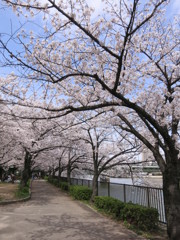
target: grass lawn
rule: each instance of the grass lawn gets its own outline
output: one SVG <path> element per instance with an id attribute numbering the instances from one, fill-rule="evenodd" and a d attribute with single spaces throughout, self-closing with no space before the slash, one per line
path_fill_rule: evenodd
<path id="1" fill-rule="evenodd" d="M 16 192 L 18 188 L 18 184 L 6 183 L 0 183 L 0 201 L 11 200 L 15 200 L 17 199 L 15 195 L 15 191 Z"/>

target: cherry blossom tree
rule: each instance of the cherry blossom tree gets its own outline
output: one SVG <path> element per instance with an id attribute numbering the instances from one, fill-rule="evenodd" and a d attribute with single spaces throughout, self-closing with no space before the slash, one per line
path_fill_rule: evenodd
<path id="1" fill-rule="evenodd" d="M 66 157 L 65 152 L 66 154 L 67 148 L 65 147 L 61 147 L 60 144 L 58 148 L 57 146 L 55 147 L 47 148 L 47 149 L 40 152 L 35 160 L 33 167 L 33 169 L 38 168 L 42 170 L 53 177 L 55 177 L 57 174 L 58 172 L 58 179 L 60 182 L 61 175 L 66 169 L 67 168 Z"/>
<path id="2" fill-rule="evenodd" d="M 39 161 L 40 153 L 54 151 L 54 156 L 57 152 L 56 149 L 60 148 L 64 142 L 60 140 L 61 135 L 59 132 L 59 138 L 54 138 L 53 131 L 57 127 L 57 123 L 53 121 L 42 121 L 44 122 L 33 120 L 19 119 L 15 117 L 11 114 L 11 107 L 1 112 L 3 115 L 1 117 L 5 122 L 1 124 L 1 136 L 0 134 L 2 144 L 0 149 L 1 151 L 1 164 L 7 167 L 13 165 L 21 167 L 22 171 L 22 175 L 21 184 L 25 186 L 31 176 L 32 172 L 35 167 L 40 166 Z M 17 106 L 15 111 L 25 111 L 27 115 L 30 113 L 28 108 L 24 109 L 20 108 Z M 42 159 L 41 166 L 45 165 L 44 162 L 48 161 L 47 157 Z"/>
<path id="3" fill-rule="evenodd" d="M 0 105 L 1 116 L 0 117 L 0 143 L 1 141 L 0 148 L 0 167 L 5 170 L 6 169 L 7 170 L 15 166 L 21 169 L 23 164 L 22 157 L 23 153 L 21 145 L 17 140 L 14 133 L 12 131 L 12 117 L 4 115 L 2 112 L 8 111 L 8 107 L 2 104 L 3 105 Z M 1 173 L 1 177 L 2 179 L 2 175 Z"/>
<path id="4" fill-rule="evenodd" d="M 93 15 L 93 11 L 84 0 L 54 1 L 49 0 L 45 1 L 2 1 L 10 5 L 18 16 L 31 17 L 35 20 L 42 21 L 44 29 L 38 27 L 30 31 L 25 31 L 22 27 L 16 38 L 11 35 L 7 40 L 7 35 L 0 39 L 2 59 L 1 57 L 2 66 L 15 66 L 14 72 L 5 77 L 1 77 L 1 90 L 5 101 L 24 106 L 28 106 L 34 109 L 42 109 L 41 115 L 34 110 L 30 117 L 49 118 L 54 118 L 64 116 L 73 112 L 88 111 L 108 111 L 122 122 L 121 126 L 123 130 L 133 134 L 151 151 L 161 170 L 163 177 L 163 187 L 169 239 L 178 239 L 180 232 L 179 226 L 180 222 L 180 192 L 179 188 L 180 176 L 179 143 L 180 145 L 179 132 L 180 105 L 179 84 L 179 32 L 178 17 L 173 20 L 173 24 L 169 23 L 165 17 L 164 10 L 168 1 L 164 0 L 154 0 L 142 1 L 138 0 L 126 1 L 104 1 L 103 10 L 98 17 Z M 23 48 L 15 50 L 11 48 L 12 41 Z M 21 117 L 29 117 L 24 113 Z"/>
<path id="5" fill-rule="evenodd" d="M 85 159 L 86 155 L 83 151 L 77 148 L 77 147 L 76 145 L 74 149 L 71 144 L 68 150 L 67 163 L 67 181 L 70 185 L 71 181 L 70 182 L 71 177 L 71 174 L 73 170 L 78 169 L 78 164 L 82 164 L 82 161 Z"/>
<path id="6" fill-rule="evenodd" d="M 93 202 L 94 197 L 98 195 L 98 179 L 100 175 L 111 170 L 116 167 L 136 162 L 135 161 L 135 155 L 140 153 L 138 151 L 140 147 L 138 141 L 134 141 L 130 138 L 128 134 L 121 134 L 123 133 L 117 135 L 110 124 L 106 123 L 102 124 L 103 115 L 98 119 L 94 120 L 90 122 L 86 122 L 80 126 L 81 130 L 76 132 L 76 138 L 84 142 L 83 146 L 87 145 L 86 148 L 88 159 L 83 168 L 88 171 L 92 172 L 93 176 L 93 185 L 92 183 L 93 193 L 91 199 Z"/>
<path id="7" fill-rule="evenodd" d="M 58 179 L 60 180 L 61 175 L 66 169 L 68 184 L 70 181 L 71 173 L 75 170 L 73 169 L 78 169 L 80 164 L 84 163 L 86 160 L 86 152 L 77 138 L 77 136 L 75 140 L 76 127 L 81 124 L 81 120 L 75 121 L 74 115 L 68 115 L 68 123 L 65 117 L 60 119 L 45 121 L 47 120 L 39 121 L 33 120 L 33 129 L 36 136 L 34 143 L 38 146 L 30 150 L 31 154 L 33 157 L 33 166 L 37 166 L 48 169 L 51 175 L 54 177 L 57 175 L 56 173 L 58 172 Z"/>

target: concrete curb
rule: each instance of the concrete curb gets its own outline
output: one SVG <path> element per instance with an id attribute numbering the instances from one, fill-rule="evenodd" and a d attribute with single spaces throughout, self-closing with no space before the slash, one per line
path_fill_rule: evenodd
<path id="1" fill-rule="evenodd" d="M 32 186 L 32 182 L 31 180 L 29 191 L 29 196 L 28 197 L 15 200 L 7 200 L 0 202 L 0 205 L 5 205 L 12 204 L 20 202 L 24 202 L 30 200 L 31 198 L 31 193 L 32 195 L 31 190 Z"/>

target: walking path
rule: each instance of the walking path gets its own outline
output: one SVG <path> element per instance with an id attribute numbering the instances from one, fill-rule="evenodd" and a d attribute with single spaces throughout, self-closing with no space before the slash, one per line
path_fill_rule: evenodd
<path id="1" fill-rule="evenodd" d="M 131 231 L 128 230 L 119 224 L 101 215 L 82 203 L 74 200 L 65 193 L 55 187 L 44 181 L 33 181 L 32 198 L 30 201 L 22 203 L 18 203 L 5 206 L 0 206 L 0 240 L 124 240 L 137 239 L 135 240 L 143 239 Z"/>

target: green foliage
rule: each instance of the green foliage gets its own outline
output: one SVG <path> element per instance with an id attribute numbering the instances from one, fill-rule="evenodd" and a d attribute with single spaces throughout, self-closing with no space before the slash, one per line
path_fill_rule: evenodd
<path id="1" fill-rule="evenodd" d="M 68 191 L 69 190 L 69 186 L 67 182 L 60 182 L 60 184 L 57 178 L 52 178 L 54 177 L 50 176 L 47 178 L 48 182 L 49 182 L 57 187 L 59 187 L 63 190 Z"/>
<path id="2" fill-rule="evenodd" d="M 117 218 L 134 225 L 138 227 L 139 229 L 144 230 L 152 230 L 156 228 L 158 223 L 158 213 L 157 209 L 151 208 L 149 208 L 135 204 L 129 203 L 124 203 L 119 200 L 109 197 L 103 197 L 99 196 L 95 197 L 95 202 L 94 202 L 96 207 L 103 210 L 107 213 L 112 215 Z"/>
<path id="3" fill-rule="evenodd" d="M 48 181 L 49 176 L 48 178 L 48 176 L 44 176 L 44 180 Z"/>
<path id="4" fill-rule="evenodd" d="M 48 182 L 52 183 L 53 179 L 53 177 L 52 176 L 48 176 L 47 181 L 48 179 Z"/>
<path id="5" fill-rule="evenodd" d="M 48 182 L 49 182 L 54 185 L 58 187 L 59 187 L 59 184 L 58 179 L 54 178 L 51 176 L 48 177 Z"/>
<path id="6" fill-rule="evenodd" d="M 15 194 L 16 198 L 20 199 L 23 198 L 29 197 L 29 186 L 21 187 L 23 186 L 19 185 L 18 189 Z"/>
<path id="7" fill-rule="evenodd" d="M 31 183 L 31 179 L 29 179 L 27 183 L 27 187 L 30 188 Z"/>
<path id="8" fill-rule="evenodd" d="M 58 179 L 53 179 L 53 184 L 57 187 L 59 187 L 59 183 Z"/>
<path id="9" fill-rule="evenodd" d="M 70 195 L 72 195 L 75 199 L 80 200 L 90 200 L 92 193 L 92 189 L 89 188 L 85 186 L 81 186 L 75 185 L 74 186 L 70 186 Z"/>
<path id="10" fill-rule="evenodd" d="M 69 184 L 66 182 L 60 182 L 59 186 L 62 190 L 67 191 L 69 191 Z"/>
<path id="11" fill-rule="evenodd" d="M 157 209 L 151 208 L 149 208 L 135 204 L 129 203 L 127 203 L 123 209 L 121 213 L 122 215 L 122 219 L 125 220 L 126 220 L 132 224 L 136 225 L 139 229 L 146 230 L 151 230 L 156 228 L 158 223 L 158 213 Z"/>
<path id="12" fill-rule="evenodd" d="M 94 203 L 97 208 L 102 209 L 106 212 L 111 214 L 116 217 L 116 218 L 121 219 L 121 212 L 125 205 L 126 204 L 117 199 L 110 197 L 96 196 L 95 199 Z"/>

